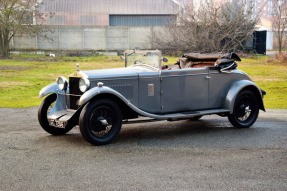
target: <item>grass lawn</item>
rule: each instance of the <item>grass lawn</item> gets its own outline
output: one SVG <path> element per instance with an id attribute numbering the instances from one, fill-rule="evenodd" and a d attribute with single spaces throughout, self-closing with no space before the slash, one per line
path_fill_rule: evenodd
<path id="1" fill-rule="evenodd" d="M 287 109 L 287 63 L 283 63 L 271 61 L 268 61 L 269 57 L 265 56 L 261 56 L 256 59 L 242 59 L 242 61 L 239 65 L 239 69 L 249 74 L 254 81 L 259 87 L 267 92 L 267 94 L 264 98 L 264 103 L 266 108 L 273 109 Z"/>
<path id="2" fill-rule="evenodd" d="M 0 107 L 8 107 L 21 108 L 25 107 L 38 106 L 41 101 L 38 97 L 39 91 L 45 86 L 55 81 L 57 77 L 62 76 L 66 76 L 66 77 L 76 69 L 76 63 L 80 63 L 80 69 L 85 70 L 124 67 L 124 61 L 118 56 L 105 56 L 83 57 L 70 57 L 52 58 L 36 55 L 16 55 L 11 57 L 13 59 L 0 60 Z M 239 68 L 249 74 L 259 87 L 267 92 L 267 95 L 264 99 L 264 101 L 266 108 L 270 108 L 287 109 L 287 65 L 285 64 L 271 62 L 267 62 L 268 57 L 264 56 L 254 56 L 254 57 L 242 60 L 239 64 Z M 174 63 L 177 58 L 173 57 L 169 57 L 169 63 Z"/>

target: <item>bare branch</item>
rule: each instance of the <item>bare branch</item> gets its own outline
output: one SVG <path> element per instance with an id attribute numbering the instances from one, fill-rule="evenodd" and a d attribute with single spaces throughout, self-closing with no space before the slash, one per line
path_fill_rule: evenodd
<path id="1" fill-rule="evenodd" d="M 197 10 L 194 8 L 186 7 L 183 14 L 178 18 L 177 22 L 170 26 L 168 26 L 164 32 L 153 34 L 153 38 L 152 42 L 154 47 L 162 49 L 167 53 L 174 53 L 178 51 L 185 52 L 225 52 L 243 48 L 243 44 L 252 34 L 255 29 L 255 26 L 258 20 L 258 15 L 254 15 L 252 11 L 253 6 L 249 4 L 248 5 L 246 0 L 229 2 L 216 7 L 213 0 L 206 0 Z"/>
<path id="2" fill-rule="evenodd" d="M 287 15 L 287 1 L 285 0 L 274 0 L 273 3 L 273 19 L 274 17 L 273 26 L 273 30 L 275 34 L 276 38 L 277 46 L 279 53 L 281 53 L 283 48 L 285 48 L 286 44 L 286 38 L 284 38 L 284 33 L 286 33 Z"/>
<path id="3" fill-rule="evenodd" d="M 9 43 L 15 34 L 19 35 L 23 34 L 28 35 L 34 35 L 48 29 L 40 25 L 34 25 L 33 21 L 33 17 L 36 17 L 37 21 L 43 19 L 44 14 L 37 9 L 38 5 L 37 0 L 0 0 L 0 37 L 1 43 L 0 41 L 1 47 L 0 52 L 3 57 L 9 57 Z"/>

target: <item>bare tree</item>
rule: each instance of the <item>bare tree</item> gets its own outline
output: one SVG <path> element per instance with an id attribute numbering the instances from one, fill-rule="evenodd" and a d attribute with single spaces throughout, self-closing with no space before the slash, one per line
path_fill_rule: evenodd
<path id="1" fill-rule="evenodd" d="M 155 47 L 162 49 L 168 53 L 176 51 L 186 52 L 190 51 L 191 52 L 226 52 L 240 48 L 243 48 L 243 44 L 252 34 L 255 29 L 255 26 L 258 21 L 258 16 L 254 15 L 252 11 L 253 6 L 246 1 L 234 1 L 219 5 L 215 5 L 214 0 L 207 0 L 202 2 L 198 9 L 188 7 L 184 8 L 183 14 L 178 17 L 177 23 L 170 26 L 167 26 L 165 30 L 157 33 L 153 34 L 152 42 Z"/>
<path id="2" fill-rule="evenodd" d="M 287 28 L 287 0 L 273 0 L 273 20 L 274 18 L 273 25 L 273 32 L 275 33 L 278 45 L 278 49 L 279 53 L 281 53 L 283 48 L 286 46 L 286 42 L 284 40 L 284 33 L 287 31 L 285 31 Z"/>
<path id="3" fill-rule="evenodd" d="M 0 0 L 0 54 L 4 57 L 9 57 L 9 45 L 11 40 L 15 34 L 19 34 L 19 35 L 23 34 L 30 35 L 34 34 L 40 31 L 41 27 L 40 25 L 35 25 L 37 21 L 44 19 L 45 15 L 37 10 L 40 0 Z"/>

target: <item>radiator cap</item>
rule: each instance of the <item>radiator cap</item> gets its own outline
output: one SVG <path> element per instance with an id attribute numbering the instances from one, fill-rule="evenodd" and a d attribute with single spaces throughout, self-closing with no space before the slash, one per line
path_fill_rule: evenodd
<path id="1" fill-rule="evenodd" d="M 79 63 L 77 63 L 76 66 L 77 67 L 76 70 L 77 71 L 79 72 L 80 71 L 79 67 Z"/>

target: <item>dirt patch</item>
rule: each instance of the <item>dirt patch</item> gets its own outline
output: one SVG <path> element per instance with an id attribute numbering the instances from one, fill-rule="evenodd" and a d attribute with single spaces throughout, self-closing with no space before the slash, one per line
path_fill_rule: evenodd
<path id="1" fill-rule="evenodd" d="M 30 86 L 34 85 L 27 82 L 18 82 L 12 81 L 10 82 L 0 82 L 0 88 L 9 88 L 15 86 Z"/>
<path id="2" fill-rule="evenodd" d="M 61 60 L 58 58 L 52 57 L 48 57 L 48 56 L 46 57 L 14 57 L 11 59 L 16 60 L 22 61 L 35 62 L 56 62 Z"/>
<path id="3" fill-rule="evenodd" d="M 7 66 L 3 65 L 5 66 L 0 66 L 0 70 L 14 70 L 19 71 L 28 70 L 32 68 L 33 67 L 23 66 L 19 66 L 21 65 L 17 66 L 19 65 L 15 66 L 11 66 L 5 65 Z"/>

